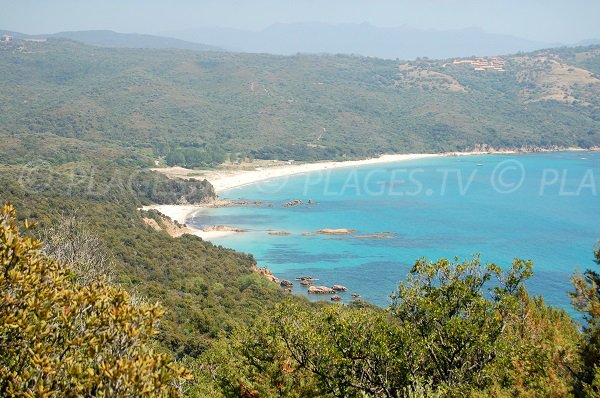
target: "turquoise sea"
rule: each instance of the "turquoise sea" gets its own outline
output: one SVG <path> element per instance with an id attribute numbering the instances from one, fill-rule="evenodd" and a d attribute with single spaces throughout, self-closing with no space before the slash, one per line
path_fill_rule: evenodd
<path id="1" fill-rule="evenodd" d="M 386 306 L 390 295 L 419 257 L 468 259 L 479 252 L 483 261 L 509 266 L 514 257 L 534 260 L 534 276 L 528 283 L 529 292 L 543 295 L 547 302 L 569 310 L 570 277 L 577 270 L 592 267 L 593 248 L 600 236 L 600 152 L 560 152 L 535 154 L 441 157 L 347 169 L 339 169 L 279 178 L 223 192 L 221 197 L 263 202 L 263 206 L 211 209 L 196 215 L 191 223 L 195 225 L 227 225 L 245 228 L 250 231 L 214 240 L 216 244 L 253 254 L 260 265 L 270 268 L 278 278 L 294 280 L 296 276 L 311 275 L 324 285 L 342 284 L 350 289 L 343 296 L 346 303 L 353 291 L 376 305 Z M 301 235 L 327 228 L 343 228 L 357 230 L 353 235 Z M 285 208 L 282 204 L 296 199 L 303 200 L 303 205 Z M 288 236 L 268 235 L 269 230 L 290 232 Z M 389 233 L 382 239 L 353 237 Z M 306 294 L 306 289 L 295 282 L 294 293 Z"/>

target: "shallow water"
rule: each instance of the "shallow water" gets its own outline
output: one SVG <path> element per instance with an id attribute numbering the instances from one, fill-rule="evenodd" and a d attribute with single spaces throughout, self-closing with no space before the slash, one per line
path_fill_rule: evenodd
<path id="1" fill-rule="evenodd" d="M 319 279 L 318 284 L 347 286 L 350 290 L 342 295 L 347 303 L 353 291 L 376 305 L 386 306 L 390 295 L 418 258 L 458 257 L 464 260 L 479 252 L 483 261 L 508 266 L 515 257 L 534 260 L 534 277 L 526 284 L 531 292 L 543 295 L 547 302 L 570 310 L 568 295 L 572 273 L 592 266 L 593 247 L 600 236 L 600 152 L 563 152 L 520 155 L 489 155 L 433 158 L 352 169 L 340 169 L 275 179 L 223 192 L 222 197 L 264 202 L 264 206 L 214 209 L 203 211 L 190 222 L 195 225 L 226 225 L 247 228 L 249 232 L 217 239 L 214 243 L 253 254 L 261 266 L 268 266 L 278 278 L 293 280 L 296 276 L 310 275 Z M 358 231 L 351 235 L 300 235 L 326 228 L 346 228 Z M 283 202 L 301 199 L 305 204 L 294 207 L 282 207 Z M 289 236 L 269 236 L 268 230 L 291 232 Z M 382 238 L 357 238 L 353 235 L 371 235 L 389 232 Z M 306 295 L 306 289 L 295 283 L 294 292 Z"/>

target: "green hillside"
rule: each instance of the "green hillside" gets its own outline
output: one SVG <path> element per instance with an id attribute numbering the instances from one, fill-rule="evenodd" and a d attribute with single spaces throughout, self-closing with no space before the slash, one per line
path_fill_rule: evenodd
<path id="1" fill-rule="evenodd" d="M 305 298 L 289 295 L 258 272 L 254 258 L 186 234 L 182 226 L 141 206 L 151 204 L 198 203 L 216 198 L 209 182 L 172 179 L 146 169 L 157 161 L 213 166 L 230 156 L 309 159 L 360 157 L 387 152 L 421 152 L 468 149 L 482 144 L 500 147 L 600 146 L 598 80 L 599 47 L 551 50 L 505 57 L 502 70 L 475 71 L 477 60 L 395 62 L 351 56 L 277 56 L 165 50 L 139 50 L 90 47 L 67 40 L 34 41 L 16 40 L 0 42 L 0 207 L 11 201 L 0 213 L 0 396 L 263 397 L 596 397 L 600 390 L 599 274 L 591 270 L 573 276 L 573 304 L 585 319 L 583 331 L 565 311 L 554 309 L 527 293 L 525 282 L 531 276 L 532 262 L 516 260 L 509 269 L 473 261 L 418 260 L 392 297 L 388 310 L 358 300 L 346 306 L 309 303 Z M 600 251 L 594 251 L 595 264 L 600 264 Z M 184 233 L 175 239 L 168 228 Z M 57 257 L 58 248 L 71 256 Z"/>
<path id="2" fill-rule="evenodd" d="M 149 164 L 159 156 L 184 148 L 212 148 L 220 153 L 243 153 L 258 158 L 326 159 L 369 156 L 387 152 L 397 153 L 466 150 L 480 144 L 502 147 L 541 146 L 572 146 L 587 147 L 600 145 L 599 91 L 598 67 L 600 47 L 551 50 L 505 57 L 505 71 L 476 71 L 471 67 L 447 61 L 422 60 L 406 63 L 351 56 L 300 55 L 288 57 L 265 55 L 169 50 L 96 48 L 61 39 L 51 39 L 42 43 L 16 40 L 0 44 L 0 154 L 10 162 L 25 152 L 34 151 L 37 157 L 56 163 L 82 159 L 93 153 L 125 163 Z"/>
<path id="3" fill-rule="evenodd" d="M 65 215 L 75 217 L 83 229 L 100 241 L 100 251 L 104 252 L 111 264 L 109 272 L 113 280 L 129 290 L 145 297 L 150 302 L 160 302 L 169 310 L 161 326 L 162 333 L 159 337 L 165 348 L 178 355 L 196 355 L 208 346 L 209 342 L 240 323 L 247 322 L 263 310 L 273 305 L 283 297 L 277 286 L 252 271 L 257 264 L 251 256 L 213 245 L 189 234 L 175 239 L 163 231 L 155 231 L 144 222 L 144 218 L 153 218 L 153 214 L 142 214 L 138 209 L 145 203 L 175 203 L 183 199 L 190 202 L 198 202 L 214 196 L 211 185 L 205 182 L 170 180 L 156 173 L 109 165 L 104 162 L 82 163 L 58 167 L 38 166 L 0 166 L 0 203 L 12 202 L 19 212 L 19 218 L 37 222 L 36 235 L 50 227 L 65 229 L 61 222 Z M 78 235 L 83 232 L 75 229 L 74 234 Z"/>

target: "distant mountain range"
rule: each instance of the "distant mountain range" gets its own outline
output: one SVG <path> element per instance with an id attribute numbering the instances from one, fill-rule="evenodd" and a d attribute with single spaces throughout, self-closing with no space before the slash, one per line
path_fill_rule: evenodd
<path id="1" fill-rule="evenodd" d="M 170 48 L 201 51 L 223 51 L 220 48 L 195 42 L 190 42 L 179 39 L 145 34 L 125 33 L 119 33 L 108 30 L 98 30 L 63 32 L 49 34 L 31 35 L 15 32 L 0 30 L 0 36 L 5 35 L 9 35 L 23 39 L 60 38 L 65 38 L 77 41 L 89 45 L 102 47 L 121 48 L 148 48 L 161 49 Z"/>
<path id="2" fill-rule="evenodd" d="M 545 48 L 559 47 L 565 44 L 533 41 L 513 36 L 487 33 L 480 28 L 472 28 L 456 30 L 423 30 L 407 27 L 380 28 L 367 24 L 344 24 L 336 25 L 321 23 L 298 23 L 294 24 L 276 24 L 260 31 L 251 31 L 226 28 L 201 28 L 192 30 L 164 32 L 164 36 L 130 33 L 119 33 L 107 30 L 76 31 L 34 35 L 0 30 L 0 35 L 11 35 L 21 39 L 66 38 L 89 45 L 116 48 L 149 48 L 160 49 L 169 48 L 202 51 L 224 51 L 289 55 L 300 53 L 313 54 L 352 54 L 389 59 L 412 60 L 421 57 L 443 59 L 456 57 L 510 54 L 533 51 Z M 600 44 L 599 39 L 589 39 L 574 44 L 581 46 Z"/>
<path id="3" fill-rule="evenodd" d="M 207 43 L 224 48 L 231 51 L 288 55 L 298 53 L 357 54 L 389 59 L 414 59 L 418 57 L 443 58 L 478 55 L 494 55 L 533 51 L 538 49 L 561 46 L 560 43 L 539 42 L 508 35 L 486 33 L 483 29 L 475 28 L 452 30 L 422 30 L 409 27 L 382 28 L 366 24 L 346 24 L 334 25 L 323 23 L 297 23 L 295 24 L 276 24 L 260 31 L 251 31 L 223 28 L 204 28 L 186 31 L 164 32 L 168 35 L 191 41 Z"/>

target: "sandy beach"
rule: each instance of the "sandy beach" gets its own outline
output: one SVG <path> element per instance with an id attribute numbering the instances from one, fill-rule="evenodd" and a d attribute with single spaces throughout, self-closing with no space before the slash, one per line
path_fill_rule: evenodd
<path id="1" fill-rule="evenodd" d="M 201 237 L 204 240 L 208 241 L 226 236 L 237 233 L 232 231 L 205 231 L 186 224 L 197 212 L 209 209 L 214 206 L 207 204 L 205 205 L 156 205 L 144 206 L 141 210 L 149 210 L 153 209 L 158 211 L 164 215 L 183 225 L 185 224 L 189 230 L 191 230 L 193 235 Z"/>
<path id="2" fill-rule="evenodd" d="M 245 171 L 240 171 L 233 174 L 215 172 L 212 179 L 206 178 L 211 182 L 217 193 L 231 189 L 275 178 L 320 171 L 343 168 L 348 168 L 378 164 L 391 163 L 433 157 L 444 156 L 439 154 L 401 154 L 397 155 L 384 155 L 378 158 L 354 161 L 332 162 L 319 162 L 270 167 L 259 170 Z"/>
<path id="3" fill-rule="evenodd" d="M 152 169 L 171 177 L 206 179 L 212 184 L 218 194 L 230 189 L 276 178 L 306 173 L 345 168 L 350 168 L 368 165 L 391 163 L 435 157 L 446 156 L 468 155 L 473 153 L 450 153 L 446 154 L 406 154 L 386 155 L 376 158 L 361 160 L 336 162 L 332 161 L 326 162 L 305 163 L 258 167 L 253 170 L 191 170 L 180 167 L 162 168 Z M 176 221 L 181 224 L 185 224 L 200 211 L 206 211 L 215 205 L 209 203 L 197 205 L 157 205 L 145 206 L 143 210 L 154 209 Z M 230 231 L 206 231 L 188 226 L 193 234 L 209 241 L 237 233 Z"/>

